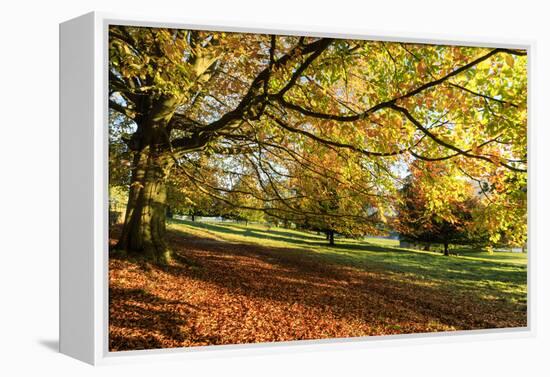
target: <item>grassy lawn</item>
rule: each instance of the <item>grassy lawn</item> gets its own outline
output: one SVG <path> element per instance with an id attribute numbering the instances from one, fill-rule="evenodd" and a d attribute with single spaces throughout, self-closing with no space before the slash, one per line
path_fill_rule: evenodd
<path id="1" fill-rule="evenodd" d="M 474 292 L 480 297 L 507 301 L 515 303 L 525 303 L 527 292 L 527 253 L 497 252 L 490 254 L 485 251 L 461 248 L 458 255 L 447 257 L 439 253 L 400 248 L 397 240 L 378 238 L 353 239 L 337 238 L 335 246 L 329 246 L 323 235 L 316 233 L 284 228 L 270 227 L 258 224 L 244 224 L 232 222 L 196 222 L 175 220 L 168 226 L 174 230 L 191 236 L 210 238 L 225 242 L 257 244 L 266 247 L 300 250 L 309 254 L 313 258 L 331 263 L 335 263 L 365 270 L 382 272 L 393 275 L 391 279 L 416 281 L 432 285 L 438 285 L 446 289 L 455 289 Z"/>

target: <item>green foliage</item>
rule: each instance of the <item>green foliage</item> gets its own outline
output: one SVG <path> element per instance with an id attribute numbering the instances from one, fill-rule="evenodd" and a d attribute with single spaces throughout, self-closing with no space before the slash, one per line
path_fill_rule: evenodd
<path id="1" fill-rule="evenodd" d="M 226 197 L 227 201 L 221 213 L 223 217 L 247 222 L 263 222 L 265 218 L 263 210 L 263 202 L 259 198 L 258 192 L 262 189 L 257 186 L 257 182 L 247 175 L 242 175 L 235 183 Z"/>
<path id="2" fill-rule="evenodd" d="M 113 186 L 122 186 L 130 184 L 130 173 L 129 168 L 131 165 L 132 155 L 125 141 L 130 138 L 135 129 L 135 123 L 128 118 L 115 111 L 111 110 L 109 112 L 109 183 Z"/>
<path id="3" fill-rule="evenodd" d="M 127 187 L 121 186 L 109 185 L 109 223 L 112 225 L 122 222 L 124 218 L 126 210 L 126 205 L 128 201 L 128 192 Z"/>

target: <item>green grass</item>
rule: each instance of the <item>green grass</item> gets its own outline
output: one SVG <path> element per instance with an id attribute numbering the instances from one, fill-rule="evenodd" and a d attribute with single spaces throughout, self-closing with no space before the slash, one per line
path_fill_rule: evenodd
<path id="1" fill-rule="evenodd" d="M 473 249 L 462 248 L 458 251 L 460 255 L 447 257 L 433 252 L 399 248 L 399 241 L 380 238 L 350 239 L 336 238 L 336 245 L 330 246 L 322 235 L 311 232 L 253 224 L 248 225 L 226 222 L 208 223 L 173 220 L 168 226 L 175 231 L 194 236 L 214 239 L 231 243 L 240 243 L 257 244 L 265 247 L 282 248 L 281 252 L 303 252 L 315 258 L 343 266 L 357 268 L 367 271 L 381 272 L 393 280 L 412 281 L 445 289 L 473 292 L 477 297 L 523 304 L 526 302 L 527 286 L 527 254 L 504 252 L 489 253 Z"/>

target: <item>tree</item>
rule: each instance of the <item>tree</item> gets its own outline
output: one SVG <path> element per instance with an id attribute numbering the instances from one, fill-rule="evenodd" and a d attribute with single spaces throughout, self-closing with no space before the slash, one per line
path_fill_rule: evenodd
<path id="1" fill-rule="evenodd" d="M 256 180 L 253 179 L 251 175 L 241 175 L 234 184 L 232 184 L 231 189 L 227 196 L 227 200 L 222 213 L 223 216 L 234 220 L 249 222 L 262 222 L 264 219 L 264 212 L 261 210 L 263 203 L 259 198 L 259 194 L 258 193 L 260 189 L 257 184 Z"/>
<path id="2" fill-rule="evenodd" d="M 417 172 L 412 172 L 401 190 L 401 196 L 402 200 L 398 210 L 395 227 L 400 233 L 401 238 L 410 241 L 431 244 L 436 243 L 444 245 L 444 255 L 449 256 L 449 244 L 478 244 L 488 241 L 487 233 L 474 223 L 476 210 L 481 204 L 479 199 L 475 196 L 471 182 L 456 182 L 454 186 L 456 190 L 455 195 L 441 202 L 434 198 L 430 198 L 423 189 L 422 185 L 426 183 Z M 445 174 L 447 170 L 438 165 L 430 162 L 431 168 L 429 172 L 431 178 Z M 434 203 L 441 203 L 445 208 L 434 209 Z"/>
<path id="3" fill-rule="evenodd" d="M 375 180 L 362 165 L 365 161 L 355 154 L 344 151 L 338 151 L 319 145 L 312 145 L 308 151 L 302 154 L 308 163 L 294 165 L 290 172 L 293 177 L 287 181 L 294 195 L 294 199 L 284 201 L 284 205 L 294 204 L 299 217 L 290 211 L 291 220 L 301 228 L 325 232 L 330 245 L 335 243 L 334 234 L 338 233 L 345 236 L 355 237 L 380 233 L 379 225 L 384 222 L 382 214 L 385 207 L 385 203 L 389 201 L 389 194 L 394 188 L 389 180 L 383 189 L 384 182 L 378 178 Z"/>
<path id="4" fill-rule="evenodd" d="M 190 216 L 193 222 L 196 216 L 219 216 L 223 214 L 224 203 L 217 199 L 204 193 L 196 188 L 185 176 L 181 171 L 176 170 L 169 177 L 167 183 L 167 205 L 171 212 Z M 200 176 L 204 183 L 213 187 L 219 185 L 220 180 L 217 172 L 206 165 L 207 155 L 202 154 L 197 157 L 196 162 L 200 167 Z"/>
<path id="5" fill-rule="evenodd" d="M 487 233 L 491 246 L 521 247 L 525 248 L 527 241 L 527 175 L 498 170 L 490 174 L 479 177 L 469 177 L 478 184 L 481 205 L 475 208 L 474 214 L 478 231 Z"/>
<path id="6" fill-rule="evenodd" d="M 223 202 L 230 201 L 228 194 L 231 189 L 223 179 L 216 186 L 204 180 L 197 163 L 201 154 L 211 155 L 210 168 L 220 170 L 223 164 L 238 161 L 251 165 L 261 190 L 259 210 L 271 215 L 299 214 L 299 207 L 285 186 L 290 178 L 285 176 L 296 164 L 304 164 L 303 153 L 317 144 L 353 156 L 353 160 L 378 182 L 397 179 L 395 169 L 416 160 L 452 160 L 482 176 L 499 168 L 522 174 L 526 171 L 526 52 L 522 50 L 420 45 L 321 38 L 226 33 L 123 26 L 111 26 L 109 32 L 109 108 L 133 124 L 133 133 L 123 138 L 130 161 L 128 205 L 118 248 L 141 253 L 160 263 L 170 260 L 170 253 L 164 237 L 167 200 L 167 182 L 175 172 L 198 190 Z M 272 156 L 278 163 L 270 163 L 266 156 Z"/>

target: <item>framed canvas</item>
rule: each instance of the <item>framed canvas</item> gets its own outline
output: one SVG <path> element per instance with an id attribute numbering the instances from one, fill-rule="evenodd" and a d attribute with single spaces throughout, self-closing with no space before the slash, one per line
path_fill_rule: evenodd
<path id="1" fill-rule="evenodd" d="M 179 358 L 378 346 L 385 344 L 452 341 L 533 335 L 531 268 L 534 252 L 529 246 L 528 201 L 529 97 L 531 42 L 442 38 L 298 26 L 216 24 L 174 19 L 155 19 L 91 13 L 60 24 L 60 352 L 92 364 L 151 358 Z"/>

